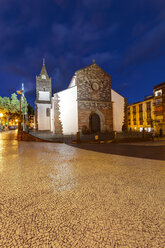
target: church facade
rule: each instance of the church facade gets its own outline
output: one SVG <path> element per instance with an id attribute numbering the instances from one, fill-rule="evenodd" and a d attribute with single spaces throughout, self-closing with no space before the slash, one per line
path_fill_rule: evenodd
<path id="1" fill-rule="evenodd" d="M 126 99 L 115 91 L 111 89 L 111 76 L 95 63 L 94 63 L 80 70 L 76 71 L 67 89 L 60 92 L 56 93 L 51 98 L 51 80 L 46 71 L 45 65 L 44 63 L 40 75 L 36 79 L 36 98 L 35 107 L 36 129 L 41 130 L 49 130 L 56 134 L 75 134 L 78 132 L 93 132 L 91 133 L 100 132 L 121 131 L 124 123 L 126 126 Z"/>

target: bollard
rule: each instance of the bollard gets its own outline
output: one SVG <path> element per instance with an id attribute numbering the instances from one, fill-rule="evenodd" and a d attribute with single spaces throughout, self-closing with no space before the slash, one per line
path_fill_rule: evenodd
<path id="1" fill-rule="evenodd" d="M 118 132 L 114 131 L 114 139 L 116 142 L 117 138 L 117 133 Z"/>

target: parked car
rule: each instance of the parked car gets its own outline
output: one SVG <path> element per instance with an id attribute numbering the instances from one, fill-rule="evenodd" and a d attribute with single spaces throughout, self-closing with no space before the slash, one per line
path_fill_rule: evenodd
<path id="1" fill-rule="evenodd" d="M 14 130 L 17 129 L 17 126 L 8 126 L 9 131 L 10 130 Z"/>

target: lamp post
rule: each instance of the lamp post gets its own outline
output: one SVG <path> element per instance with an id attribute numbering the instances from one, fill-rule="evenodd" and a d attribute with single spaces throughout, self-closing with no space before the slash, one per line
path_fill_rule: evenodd
<path id="1" fill-rule="evenodd" d="M 22 98 L 24 99 L 24 83 L 22 83 L 22 89 L 19 91 L 17 91 L 17 94 L 20 95 L 20 125 L 21 123 L 22 116 L 21 112 Z M 24 117 L 24 110 L 23 113 L 23 131 L 25 131 Z"/>

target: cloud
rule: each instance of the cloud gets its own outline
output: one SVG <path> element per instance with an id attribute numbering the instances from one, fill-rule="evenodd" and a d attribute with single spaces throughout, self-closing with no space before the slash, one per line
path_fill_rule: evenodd
<path id="1" fill-rule="evenodd" d="M 155 26 L 147 32 L 146 31 L 145 35 L 138 40 L 127 50 L 122 66 L 124 67 L 137 66 L 142 64 L 146 62 L 161 56 L 165 54 L 164 43 L 165 45 L 165 21 L 164 21 Z"/>
<path id="2" fill-rule="evenodd" d="M 121 83 L 117 86 L 116 91 L 119 92 L 120 92 L 130 89 L 131 85 L 132 87 L 131 83 L 126 82 L 122 82 L 124 83 Z"/>
<path id="3" fill-rule="evenodd" d="M 23 67 L 22 67 L 19 65 L 11 64 L 13 65 L 7 65 L 9 66 L 4 65 L 3 67 L 3 70 L 8 73 L 11 73 L 16 75 L 20 75 L 22 77 L 28 78 L 29 76 L 29 74 L 27 70 Z"/>
<path id="4" fill-rule="evenodd" d="M 65 49 L 70 49 L 76 52 L 79 52 L 80 56 L 85 51 L 87 54 L 89 50 L 91 52 L 95 49 L 97 45 L 98 47 L 98 43 L 107 37 L 110 37 L 116 31 L 118 27 L 117 23 L 113 23 L 104 29 L 98 28 L 92 25 L 88 22 L 82 22 L 80 19 L 79 22 L 75 23 L 71 26 L 70 26 L 66 24 L 54 23 L 52 27 L 52 42 L 57 49 L 58 46 L 58 53 L 65 52 Z"/>
<path id="5" fill-rule="evenodd" d="M 96 53 L 92 54 L 89 56 L 83 58 L 83 60 L 84 64 L 88 64 L 87 65 L 91 63 L 93 62 L 91 61 L 95 60 L 96 63 L 101 64 L 109 63 L 110 61 L 114 61 L 116 58 L 118 56 L 109 52 L 103 52 L 101 53 Z"/>
<path id="6" fill-rule="evenodd" d="M 101 9 L 104 8 L 111 6 L 111 3 L 114 1 L 112 0 L 82 0 L 82 2 L 84 6 L 89 8 L 93 7 L 94 9 L 97 8 Z"/>
<path id="7" fill-rule="evenodd" d="M 68 4 L 69 1 L 65 0 L 53 0 L 58 6 L 62 8 L 66 8 Z"/>
<path id="8" fill-rule="evenodd" d="M 14 81 L 16 86 L 23 80 L 27 86 L 28 90 L 33 92 L 32 86 L 35 86 L 35 76 L 39 74 L 42 66 L 42 58 L 46 57 L 46 66 L 49 74 L 52 78 L 52 84 L 56 91 L 67 87 L 75 71 L 92 63 L 93 59 L 108 72 L 109 69 L 117 83 L 122 82 L 121 77 L 124 77 L 124 73 L 116 73 L 122 62 L 122 69 L 135 72 L 135 67 L 152 60 L 156 59 L 164 54 L 165 33 L 164 32 L 165 21 L 164 10 L 165 2 L 160 0 L 141 0 L 133 1 L 129 0 L 121 2 L 120 4 L 113 0 L 84 0 L 80 1 L 74 0 L 51 0 L 45 1 L 33 0 L 0 0 L 0 44 L 1 48 L 0 53 L 0 57 L 2 61 L 0 65 L 1 75 L 1 79 L 4 72 L 4 82 L 8 83 L 8 78 Z M 127 82 L 127 77 L 126 77 L 122 81 Z"/>
<path id="9" fill-rule="evenodd" d="M 155 8 L 159 9 L 160 12 L 160 8 L 161 8 L 165 7 L 165 3 L 164 0 L 155 0 L 157 1 L 153 0 L 140 0 L 137 2 L 141 4 L 140 5 L 141 7 L 145 7 L 146 5 L 147 4 Z"/>

